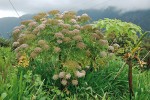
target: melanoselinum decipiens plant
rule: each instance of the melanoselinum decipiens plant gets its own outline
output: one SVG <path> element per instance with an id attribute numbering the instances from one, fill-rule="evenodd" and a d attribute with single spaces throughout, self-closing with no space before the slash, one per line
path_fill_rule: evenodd
<path id="1" fill-rule="evenodd" d="M 45 75 L 46 80 L 50 80 L 48 84 L 54 84 L 64 90 L 67 86 L 74 85 L 74 86 L 78 85 L 79 78 L 84 78 L 88 69 L 97 70 L 108 62 L 108 58 L 113 58 L 115 50 L 120 46 L 116 45 L 110 46 L 107 40 L 99 29 L 93 28 L 91 24 L 87 24 L 85 23 L 91 19 L 87 14 L 83 14 L 77 17 L 75 12 L 69 11 L 64 12 L 61 14 L 58 10 L 54 10 L 47 13 L 40 13 L 33 17 L 35 19 L 31 20 L 23 21 L 21 26 L 15 27 L 13 32 L 14 42 L 12 46 L 15 48 L 16 56 L 18 60 L 20 66 L 31 68 L 33 67 L 33 71 L 40 70 L 36 72 L 38 72 Z M 47 76 L 44 74 L 48 74 Z"/>
<path id="2" fill-rule="evenodd" d="M 94 26 L 95 27 L 97 27 L 103 30 L 105 35 L 109 42 L 111 45 L 111 43 L 117 46 L 116 44 L 119 44 L 120 48 L 116 54 L 121 54 L 125 61 L 126 62 L 123 66 L 118 73 L 115 78 L 115 80 L 117 76 L 118 76 L 125 65 L 126 64 L 129 66 L 128 77 L 129 84 L 130 98 L 131 100 L 132 95 L 134 95 L 132 87 L 132 69 L 133 65 L 132 64 L 136 58 L 137 62 L 138 61 L 140 66 L 143 66 L 144 62 L 140 60 L 139 61 L 140 44 L 144 36 L 145 37 L 147 33 L 146 31 L 143 35 L 142 33 L 142 29 L 138 26 L 132 23 L 122 22 L 121 20 L 113 19 L 109 19 L 107 18 L 103 20 L 99 20 Z"/>
<path id="3" fill-rule="evenodd" d="M 127 53 L 125 52 L 131 51 L 131 47 L 132 48 L 136 45 L 137 41 L 138 40 L 140 35 L 142 34 L 142 30 L 141 27 L 138 26 L 132 23 L 124 22 L 120 21 L 122 20 L 114 19 L 113 20 L 111 19 L 106 18 L 103 20 L 99 20 L 95 25 L 95 27 L 100 27 L 101 29 L 105 31 L 105 35 L 106 35 L 109 42 L 110 43 L 118 43 L 120 47 L 120 49 L 118 51 L 119 55 L 121 52 L 121 55 Z"/>

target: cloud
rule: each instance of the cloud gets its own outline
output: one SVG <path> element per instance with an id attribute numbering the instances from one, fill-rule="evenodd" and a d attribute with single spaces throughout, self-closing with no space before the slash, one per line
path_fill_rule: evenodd
<path id="1" fill-rule="evenodd" d="M 18 11 L 26 13 L 32 13 L 44 11 L 48 11 L 53 9 L 57 9 L 62 11 L 67 10 L 74 10 L 76 11 L 82 9 L 104 9 L 111 6 L 111 7 L 115 7 L 117 9 L 124 11 L 130 11 L 141 10 L 150 9 L 150 0 L 11 0 L 11 1 L 17 10 Z M 12 11 L 13 9 L 9 2 L 9 0 L 0 0 L 0 10 L 3 11 L 8 10 Z"/>
<path id="2" fill-rule="evenodd" d="M 13 17 L 11 16 L 15 17 L 19 17 L 18 16 L 14 10 L 4 10 L 6 11 L 0 10 L 0 18 L 5 17 Z M 25 14 L 26 13 L 20 12 L 18 12 L 20 16 Z"/>
<path id="3" fill-rule="evenodd" d="M 118 8 L 116 9 L 119 9 L 125 11 L 130 11 L 143 10 L 150 9 L 150 0 L 113 0 L 106 5 L 111 6 Z M 114 1 L 116 2 L 113 2 Z"/>

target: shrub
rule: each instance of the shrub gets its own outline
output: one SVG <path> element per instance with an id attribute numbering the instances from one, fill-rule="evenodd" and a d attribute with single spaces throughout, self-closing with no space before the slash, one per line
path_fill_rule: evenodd
<path id="1" fill-rule="evenodd" d="M 102 32 L 98 29 L 93 29 L 91 25 L 86 23 L 90 18 L 86 13 L 80 16 L 76 16 L 76 13 L 71 11 L 60 14 L 58 11 L 51 11 L 48 13 L 40 13 L 32 18 L 35 19 L 28 21 L 24 21 L 22 24 L 24 25 L 23 29 L 21 26 L 13 31 L 14 42 L 14 46 L 18 61 L 18 66 L 26 67 L 30 69 L 35 73 L 41 74 L 43 78 L 47 84 L 52 85 L 58 86 L 62 90 L 67 89 L 71 85 L 76 86 L 80 84 L 79 80 L 85 77 L 88 69 L 92 70 L 99 70 L 103 66 L 109 62 L 113 56 L 114 50 L 114 46 L 109 46 L 107 39 L 104 37 Z"/>
<path id="2" fill-rule="evenodd" d="M 141 27 L 136 25 L 132 23 L 122 22 L 121 20 L 115 19 L 111 19 L 105 18 L 104 20 L 100 20 L 95 23 L 94 26 L 95 27 L 97 27 L 103 30 L 105 34 L 105 35 L 108 39 L 110 44 L 111 43 L 115 43 L 119 44 L 120 48 L 119 53 L 125 53 L 131 51 L 132 49 L 137 43 L 139 39 L 140 38 L 138 37 L 142 35 L 142 31 Z"/>

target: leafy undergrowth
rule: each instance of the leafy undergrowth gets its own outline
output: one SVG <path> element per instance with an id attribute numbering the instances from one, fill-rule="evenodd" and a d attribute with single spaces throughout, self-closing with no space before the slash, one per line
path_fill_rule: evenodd
<path id="1" fill-rule="evenodd" d="M 132 31 L 127 34 L 122 33 L 116 33 L 120 35 L 125 35 L 128 39 L 123 46 L 120 44 L 124 41 L 117 36 L 115 41 L 113 41 L 113 37 L 111 38 L 106 35 L 107 31 L 103 33 L 99 28 L 93 27 L 93 25 L 89 24 L 90 17 L 86 14 L 80 15 L 82 16 L 77 16 L 76 13 L 71 11 L 60 14 L 59 10 L 54 10 L 47 13 L 40 13 L 32 18 L 34 20 L 23 21 L 21 26 L 15 27 L 13 33 L 13 42 L 11 48 L 0 48 L 0 89 L 1 99 L 8 100 L 117 100 L 129 100 L 128 81 L 128 66 L 126 65 L 124 69 L 116 79 L 119 69 L 126 63 L 123 59 L 123 54 L 127 50 L 131 49 L 138 40 L 138 39 L 135 33 L 136 31 L 141 29 L 138 26 L 131 24 L 126 23 L 128 26 L 133 25 L 133 30 L 134 40 L 132 37 Z M 135 95 L 133 99 L 138 100 L 148 100 L 150 92 L 150 81 L 148 78 L 150 75 L 149 71 L 145 71 L 141 73 L 138 68 L 133 66 L 133 84 Z M 122 48 L 125 50 L 119 55 Z M 120 20 L 119 23 L 123 23 Z M 128 33 L 128 30 L 124 31 Z M 139 66 L 136 63 L 135 66 Z"/>
<path id="2" fill-rule="evenodd" d="M 50 100 L 54 99 L 55 100 L 59 99 L 76 100 L 96 100 L 94 99 L 103 100 L 116 100 L 114 99 L 123 100 L 127 100 L 129 99 L 128 94 L 129 96 L 128 88 L 127 75 L 127 71 L 128 67 L 126 66 L 123 71 L 117 79 L 114 79 L 115 76 L 120 68 L 124 62 L 119 58 L 109 62 L 108 64 L 97 71 L 96 72 L 88 70 L 87 73 L 88 73 L 83 79 L 79 80 L 81 84 L 79 86 L 75 87 L 74 86 L 70 87 L 69 88 L 66 92 L 69 92 L 69 89 L 73 91 L 74 93 L 67 94 L 61 91 L 58 87 L 44 83 L 45 79 L 41 78 L 41 74 L 33 74 L 33 71 L 30 70 L 20 69 L 11 65 L 8 66 L 4 65 L 4 67 L 0 67 L 1 68 L 0 73 L 0 81 L 1 87 L 0 89 L 1 99 L 8 100 L 10 99 L 15 100 L 15 99 L 22 100 L 30 100 L 28 99 L 37 100 Z M 135 95 L 134 100 L 149 100 L 150 96 L 150 90 L 150 81 L 149 79 L 150 75 L 149 71 L 139 72 L 136 67 L 134 68 L 133 69 L 134 89 Z M 14 56 L 14 52 L 11 52 L 10 48 L 1 48 L 0 51 L 1 58 L 0 59 L 4 59 L 2 57 L 3 53 L 7 53 L 9 55 L 5 55 L 5 59 L 8 61 L 14 62 L 15 59 L 10 58 Z M 3 70 L 6 69 L 8 70 Z"/>

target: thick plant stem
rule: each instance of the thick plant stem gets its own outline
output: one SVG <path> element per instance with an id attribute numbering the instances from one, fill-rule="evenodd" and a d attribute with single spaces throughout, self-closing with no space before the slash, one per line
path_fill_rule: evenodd
<path id="1" fill-rule="evenodd" d="M 132 79 L 132 61 L 131 60 L 133 59 L 129 58 L 128 57 L 127 63 L 129 67 L 128 74 L 128 80 L 129 88 L 130 96 L 130 100 L 132 99 L 132 96 L 134 96 L 133 88 Z"/>

